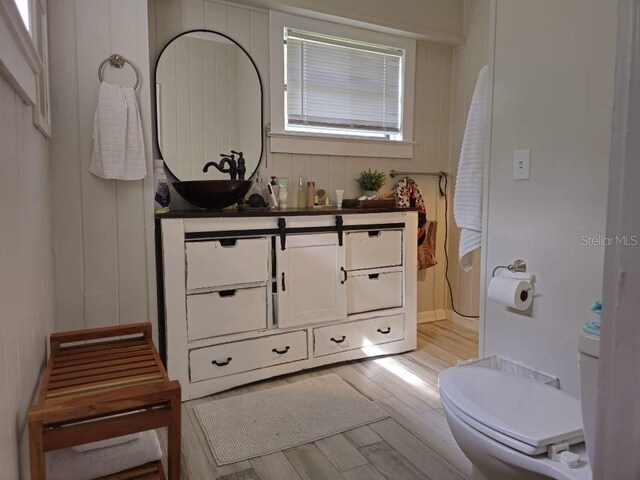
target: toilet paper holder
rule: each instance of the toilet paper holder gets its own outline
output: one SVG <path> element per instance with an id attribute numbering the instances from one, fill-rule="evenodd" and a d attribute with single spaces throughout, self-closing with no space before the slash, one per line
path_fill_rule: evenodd
<path id="1" fill-rule="evenodd" d="M 496 266 L 493 270 L 492 274 L 492 278 L 495 277 L 497 270 L 502 269 L 506 269 L 512 272 L 517 272 L 522 273 L 526 272 L 527 268 L 525 261 L 521 259 L 515 259 L 512 264 L 506 265 L 502 265 Z"/>

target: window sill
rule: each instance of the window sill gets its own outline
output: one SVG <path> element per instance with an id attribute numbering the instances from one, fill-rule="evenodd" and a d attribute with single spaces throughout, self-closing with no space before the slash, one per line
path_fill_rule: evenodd
<path id="1" fill-rule="evenodd" d="M 343 156 L 393 158 L 413 158 L 413 151 L 415 142 L 386 140 L 340 136 L 272 132 L 268 134 L 271 153 L 279 153 L 309 154 Z"/>

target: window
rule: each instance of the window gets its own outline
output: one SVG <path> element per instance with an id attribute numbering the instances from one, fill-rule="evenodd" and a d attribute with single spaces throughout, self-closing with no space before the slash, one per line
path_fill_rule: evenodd
<path id="1" fill-rule="evenodd" d="M 285 89 L 286 121 L 285 130 L 328 134 L 362 136 L 402 140 L 402 87 L 404 50 L 396 48 L 357 42 L 346 39 L 286 28 L 284 36 L 285 62 Z"/>
<path id="2" fill-rule="evenodd" d="M 29 13 L 30 9 L 29 6 L 30 0 L 14 0 L 17 6 L 21 17 L 23 21 L 26 28 L 30 31 L 30 26 Z"/>
<path id="3" fill-rule="evenodd" d="M 33 107 L 33 123 L 46 136 L 51 138 L 49 103 L 48 39 L 47 26 L 47 0 L 0 0 L 0 36 L 3 40 L 0 44 L 0 68 L 5 78 L 21 97 L 24 102 Z"/>
<path id="4" fill-rule="evenodd" d="M 270 15 L 270 95 L 271 129 L 269 136 L 269 147 L 272 152 L 376 157 L 409 158 L 413 157 L 413 104 L 415 65 L 415 41 L 411 39 L 368 29 L 272 11 Z"/>
<path id="5" fill-rule="evenodd" d="M 34 125 L 42 131 L 47 137 L 51 138 L 50 111 L 49 63 L 48 40 L 48 29 L 47 0 L 31 0 L 31 29 L 30 29 L 35 47 L 42 64 L 42 69 L 36 74 L 36 87 L 37 101 L 34 107 Z"/>

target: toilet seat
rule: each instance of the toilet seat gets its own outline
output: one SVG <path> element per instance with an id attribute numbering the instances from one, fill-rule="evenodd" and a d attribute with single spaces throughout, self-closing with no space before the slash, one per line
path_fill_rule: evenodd
<path id="1" fill-rule="evenodd" d="M 439 381 L 440 392 L 449 409 L 462 421 L 474 429 L 502 444 L 527 455 L 538 455 L 547 451 L 548 446 L 558 443 L 576 444 L 584 441 L 580 405 L 579 401 L 552 387 L 510 373 L 479 367 L 465 366 L 446 369 L 440 374 Z"/>

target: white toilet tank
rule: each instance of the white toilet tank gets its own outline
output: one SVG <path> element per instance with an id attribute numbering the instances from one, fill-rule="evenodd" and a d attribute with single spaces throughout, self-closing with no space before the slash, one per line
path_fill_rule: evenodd
<path id="1" fill-rule="evenodd" d="M 581 330 L 579 337 L 578 347 L 580 354 L 579 366 L 580 372 L 580 387 L 584 434 L 590 464 L 593 464 L 594 457 L 593 453 L 595 437 L 597 400 L 598 373 L 599 363 L 599 336 L 590 334 Z"/>

